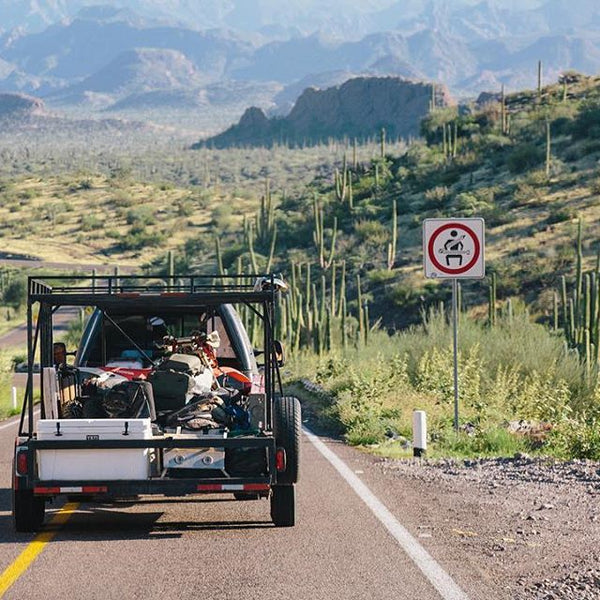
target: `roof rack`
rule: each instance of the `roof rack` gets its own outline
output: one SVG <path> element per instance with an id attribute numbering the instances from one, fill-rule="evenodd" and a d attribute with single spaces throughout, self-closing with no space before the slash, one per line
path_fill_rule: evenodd
<path id="1" fill-rule="evenodd" d="M 138 303 L 142 298 L 145 303 L 165 305 L 232 303 L 240 302 L 251 303 L 274 301 L 279 288 L 277 284 L 279 280 L 272 274 L 246 274 L 242 275 L 189 275 L 173 277 L 162 277 L 142 275 L 82 276 L 30 276 L 28 280 L 28 298 L 29 304 L 37 302 L 54 306 L 69 305 L 105 305 Z"/>

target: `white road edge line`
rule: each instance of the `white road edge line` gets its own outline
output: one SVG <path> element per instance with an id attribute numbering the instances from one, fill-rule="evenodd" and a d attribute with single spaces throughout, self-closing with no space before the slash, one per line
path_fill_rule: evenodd
<path id="1" fill-rule="evenodd" d="M 11 420 L 0 425 L 0 430 L 3 430 L 16 425 L 19 425 L 20 421 L 20 416 L 16 417 L 18 418 L 11 418 Z M 35 417 L 39 415 L 39 410 L 34 411 L 34 417 Z"/>
<path id="2" fill-rule="evenodd" d="M 332 465 L 396 540 L 401 547 L 423 573 L 444 600 L 468 600 L 467 596 L 454 581 L 425 549 L 398 521 L 394 516 L 346 464 L 313 433 L 304 427 L 304 432 L 309 440 L 316 448 Z"/>

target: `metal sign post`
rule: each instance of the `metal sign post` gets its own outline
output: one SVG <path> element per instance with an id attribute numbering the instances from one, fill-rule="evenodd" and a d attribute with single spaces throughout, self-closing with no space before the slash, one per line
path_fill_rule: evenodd
<path id="1" fill-rule="evenodd" d="M 458 307 L 457 305 L 458 301 L 457 294 L 458 281 L 455 277 L 452 280 L 452 302 L 453 324 L 453 369 L 454 391 L 454 429 L 458 432 L 459 424 L 459 398 L 458 365 Z"/>
<path id="2" fill-rule="evenodd" d="M 424 272 L 426 278 L 452 279 L 453 359 L 454 397 L 454 427 L 458 432 L 459 424 L 459 393 L 458 360 L 458 279 L 481 278 L 485 277 L 485 224 L 482 218 L 471 218 L 469 219 L 424 219 L 423 224 L 423 240 Z"/>

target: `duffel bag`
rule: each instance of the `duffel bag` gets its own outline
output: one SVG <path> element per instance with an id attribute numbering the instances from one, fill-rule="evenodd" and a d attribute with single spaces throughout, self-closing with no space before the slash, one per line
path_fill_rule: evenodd
<path id="1" fill-rule="evenodd" d="M 167 359 L 157 366 L 157 371 L 173 371 L 185 373 L 193 376 L 199 374 L 204 370 L 204 366 L 198 356 L 191 354 L 176 354 L 178 353 L 170 355 Z"/>
<path id="2" fill-rule="evenodd" d="M 175 410 L 183 407 L 187 401 L 195 382 L 193 377 L 186 373 L 173 370 L 156 370 L 147 377 L 152 386 L 156 411 Z"/>

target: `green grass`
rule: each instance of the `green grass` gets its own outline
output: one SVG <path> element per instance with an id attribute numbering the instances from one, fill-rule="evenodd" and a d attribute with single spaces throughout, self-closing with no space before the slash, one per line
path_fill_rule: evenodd
<path id="1" fill-rule="evenodd" d="M 5 418 L 20 413 L 23 397 L 24 390 L 17 388 L 17 407 L 15 410 L 12 405 L 12 379 L 13 375 L 12 366 L 12 356 L 10 352 L 3 350 L 0 354 L 0 418 Z"/>

